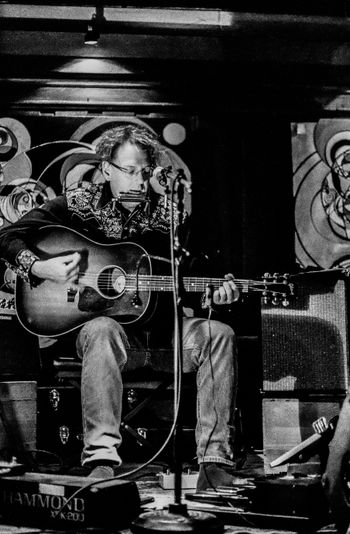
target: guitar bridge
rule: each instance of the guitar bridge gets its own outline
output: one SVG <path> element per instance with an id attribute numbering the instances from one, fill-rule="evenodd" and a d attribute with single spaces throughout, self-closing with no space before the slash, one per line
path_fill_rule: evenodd
<path id="1" fill-rule="evenodd" d="M 67 290 L 67 302 L 74 302 L 76 294 L 77 294 L 77 289 L 75 288 L 69 287 Z"/>

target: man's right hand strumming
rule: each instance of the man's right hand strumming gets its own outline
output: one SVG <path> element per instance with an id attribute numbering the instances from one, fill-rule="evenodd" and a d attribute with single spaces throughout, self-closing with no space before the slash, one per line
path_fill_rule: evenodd
<path id="1" fill-rule="evenodd" d="M 81 255 L 77 252 L 63 256 L 51 258 L 47 260 L 36 260 L 31 267 L 31 273 L 38 278 L 45 279 L 61 283 L 69 282 L 74 283 L 78 281 L 79 267 L 79 263 L 81 259 Z"/>

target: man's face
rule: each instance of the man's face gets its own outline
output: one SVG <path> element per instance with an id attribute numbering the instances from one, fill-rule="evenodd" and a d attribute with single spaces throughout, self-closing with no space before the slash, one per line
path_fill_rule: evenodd
<path id="1" fill-rule="evenodd" d="M 104 172 L 106 178 L 110 183 L 111 190 L 114 197 L 118 197 L 118 194 L 130 192 L 147 193 L 149 185 L 149 180 L 152 174 L 152 170 L 149 158 L 147 152 L 140 147 L 129 142 L 126 142 L 119 147 L 111 161 L 105 163 Z M 123 206 L 132 211 L 139 203 L 138 201 L 123 202 Z"/>

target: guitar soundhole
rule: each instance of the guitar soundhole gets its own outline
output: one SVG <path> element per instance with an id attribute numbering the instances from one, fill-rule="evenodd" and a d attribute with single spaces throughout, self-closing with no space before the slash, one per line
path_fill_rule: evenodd
<path id="1" fill-rule="evenodd" d="M 103 269 L 99 275 L 97 284 L 100 294 L 106 298 L 115 298 L 123 294 L 125 289 L 126 281 L 125 273 L 119 268 L 114 266 L 110 266 Z"/>

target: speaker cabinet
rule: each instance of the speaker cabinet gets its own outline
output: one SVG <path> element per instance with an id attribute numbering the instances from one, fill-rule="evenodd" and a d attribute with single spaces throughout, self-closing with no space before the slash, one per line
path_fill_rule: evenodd
<path id="1" fill-rule="evenodd" d="M 28 461 L 25 454 L 28 450 L 32 450 L 36 448 L 37 394 L 37 383 L 34 381 L 10 381 L 6 382 L 0 381 L 0 407 L 1 411 L 0 426 L 0 448 L 2 453 L 1 458 L 16 456 L 20 462 Z"/>
<path id="2" fill-rule="evenodd" d="M 263 399 L 263 428 L 264 470 L 266 474 L 287 472 L 288 464 L 273 468 L 269 467 L 271 462 L 301 443 L 314 433 L 312 423 L 321 417 L 325 417 L 328 423 L 334 416 L 338 415 L 345 396 L 331 396 L 328 398 L 314 398 L 310 397 L 306 400 L 302 400 L 298 398 L 267 398 Z M 315 463 L 319 462 L 319 457 L 317 455 L 309 460 Z"/>
<path id="3" fill-rule="evenodd" d="M 40 355 L 38 338 L 25 330 L 19 322 L 13 310 L 0 310 L 0 377 L 7 380 L 20 379 L 36 379 L 40 371 Z"/>
<path id="4" fill-rule="evenodd" d="M 266 304 L 262 304 L 262 346 L 263 368 L 263 391 L 268 392 L 289 392 L 293 391 L 310 392 L 345 392 L 349 386 L 348 294 L 348 282 L 337 275 L 319 272 L 315 274 L 304 274 L 296 277 L 294 287 L 295 295 L 291 297 L 289 306 Z"/>

